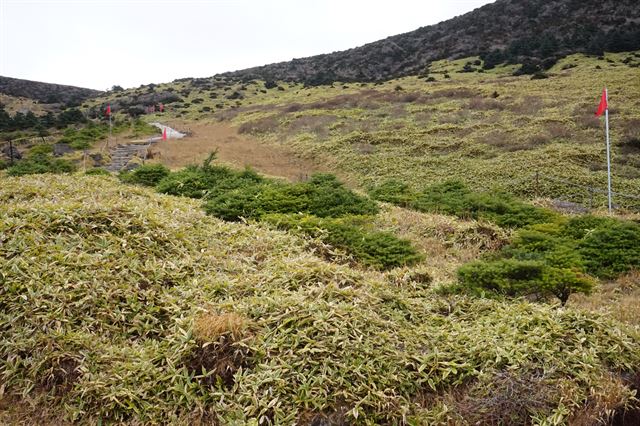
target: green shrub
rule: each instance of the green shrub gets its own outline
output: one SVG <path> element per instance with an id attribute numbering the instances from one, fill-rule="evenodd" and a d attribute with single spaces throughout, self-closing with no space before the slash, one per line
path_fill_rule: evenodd
<path id="1" fill-rule="evenodd" d="M 552 221 L 556 216 L 553 212 L 524 203 L 507 194 L 501 193 L 474 193 L 463 183 L 459 181 L 449 181 L 433 185 L 417 195 L 414 200 L 410 202 L 409 206 L 419 211 L 432 212 L 454 215 L 462 218 L 485 219 L 504 227 L 518 228 L 528 225 Z"/>
<path id="2" fill-rule="evenodd" d="M 111 173 L 105 169 L 101 168 L 93 168 L 88 170 L 84 173 L 87 175 L 110 175 Z"/>
<path id="3" fill-rule="evenodd" d="M 625 221 L 606 221 L 592 231 L 587 233 L 578 244 L 578 250 L 583 258 L 588 272 L 598 277 L 605 278 L 613 278 L 631 269 L 640 267 L 640 225 Z"/>
<path id="4" fill-rule="evenodd" d="M 229 221 L 236 221 L 243 217 L 257 219 L 266 214 L 278 213 L 282 214 L 303 213 L 314 215 L 318 217 L 340 217 L 350 215 L 358 215 L 375 214 L 378 210 L 377 205 L 372 200 L 358 195 L 349 190 L 332 175 L 319 174 L 313 176 L 309 182 L 293 184 L 259 181 L 240 176 L 232 181 L 233 185 L 215 188 L 208 194 L 204 209 L 207 213 Z"/>
<path id="5" fill-rule="evenodd" d="M 56 159 L 46 154 L 38 154 L 19 161 L 7 169 L 8 176 L 18 176 L 30 174 L 35 174 L 52 173 L 57 174 L 74 172 L 76 168 L 75 164 L 67 160 L 61 159 Z"/>
<path id="6" fill-rule="evenodd" d="M 156 190 L 166 194 L 184 196 L 192 198 L 210 198 L 219 196 L 227 191 L 233 190 L 247 185 L 252 186 L 265 180 L 254 171 L 248 170 L 237 172 L 226 167 L 206 165 L 201 167 L 197 166 L 190 166 L 180 171 L 171 173 L 160 181 L 156 186 Z"/>
<path id="7" fill-rule="evenodd" d="M 29 156 L 34 156 L 42 154 L 52 154 L 53 152 L 53 146 L 49 144 L 38 144 L 29 150 Z"/>
<path id="8" fill-rule="evenodd" d="M 424 258 L 411 246 L 409 241 L 397 238 L 392 234 L 384 232 L 369 231 L 362 225 L 367 221 L 366 217 L 320 218 L 309 215 L 301 214 L 297 215 L 267 215 L 262 218 L 266 221 L 273 224 L 278 228 L 305 234 L 320 239 L 333 246 L 344 250 L 364 265 L 379 269 L 388 269 L 417 263 Z"/>
<path id="9" fill-rule="evenodd" d="M 493 261 L 478 261 L 462 266 L 458 271 L 459 282 L 463 287 L 476 293 L 487 291 L 511 297 L 524 296 L 535 296 L 539 298 L 545 298 L 551 296 L 557 297 L 564 306 L 571 294 L 577 292 L 590 293 L 594 285 L 594 281 L 579 271 L 568 268 L 554 267 L 543 261 L 535 260 L 501 259 Z"/>
<path id="10" fill-rule="evenodd" d="M 471 215 L 466 205 L 466 201 L 471 192 L 464 183 L 457 181 L 448 181 L 443 183 L 432 185 L 417 195 L 415 199 L 411 202 L 410 207 L 420 211 L 441 213 L 445 214 L 470 217 Z"/>
<path id="11" fill-rule="evenodd" d="M 247 185 L 242 187 L 219 192 L 207 197 L 207 201 L 204 203 L 203 207 L 206 213 L 224 220 L 231 221 L 237 221 L 241 218 L 258 218 L 263 212 L 260 198 L 264 192 L 264 186 L 257 184 L 253 185 Z"/>
<path id="12" fill-rule="evenodd" d="M 618 221 L 612 218 L 600 217 L 589 215 L 583 215 L 577 217 L 571 218 L 566 224 L 563 229 L 563 233 L 569 237 L 577 240 L 582 239 L 595 230 L 595 229 L 614 224 Z"/>
<path id="13" fill-rule="evenodd" d="M 293 185 L 302 188 L 302 192 L 306 192 L 308 188 L 309 200 L 308 208 L 297 211 L 306 211 L 311 214 L 321 217 L 339 217 L 347 215 L 364 215 L 375 214 L 379 211 L 376 203 L 366 197 L 360 196 L 347 189 L 335 176 L 328 174 L 314 174 L 309 182 Z"/>
<path id="14" fill-rule="evenodd" d="M 400 181 L 393 179 L 389 179 L 380 184 L 369 189 L 369 194 L 373 199 L 398 205 L 403 207 L 407 207 L 415 200 L 415 196 L 411 191 L 408 185 Z"/>
<path id="15" fill-rule="evenodd" d="M 155 186 L 164 178 L 170 174 L 170 170 L 165 166 L 161 164 L 147 164 L 139 167 L 129 173 L 124 173 L 120 175 L 121 180 L 127 183 L 140 184 L 146 186 Z"/>
<path id="16" fill-rule="evenodd" d="M 78 130 L 72 127 L 66 129 L 63 134 L 63 138 L 59 140 L 59 143 L 65 143 L 74 149 L 79 150 L 90 148 L 94 142 L 107 136 L 108 132 L 108 127 L 105 125 L 97 125 L 90 122 L 87 126 Z"/>
<path id="17" fill-rule="evenodd" d="M 219 177 L 219 174 L 210 173 L 206 173 L 196 166 L 190 166 L 182 170 L 170 174 L 164 178 L 157 184 L 156 189 L 159 192 L 172 195 L 183 196 L 194 198 L 203 198 L 215 184 Z"/>

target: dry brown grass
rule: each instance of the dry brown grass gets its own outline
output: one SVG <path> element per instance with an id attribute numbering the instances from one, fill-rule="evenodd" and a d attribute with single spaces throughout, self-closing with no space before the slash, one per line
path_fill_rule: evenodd
<path id="1" fill-rule="evenodd" d="M 474 97 L 469 101 L 468 108 L 476 110 L 486 111 L 489 110 L 501 110 L 505 109 L 504 103 L 496 99 L 478 97 Z"/>
<path id="2" fill-rule="evenodd" d="M 234 312 L 218 314 L 207 313 L 200 316 L 194 321 L 193 332 L 197 340 L 202 343 L 208 343 L 218 341 L 222 336 L 227 336 L 234 341 L 238 341 L 247 335 L 250 327 L 250 321 Z"/>
<path id="3" fill-rule="evenodd" d="M 552 139 L 563 139 L 568 140 L 573 137 L 573 133 L 571 129 L 562 123 L 553 122 L 546 125 L 546 131 Z"/>
<path id="4" fill-rule="evenodd" d="M 508 240 L 507 232 L 489 224 L 473 221 L 465 221 L 449 216 L 423 213 L 394 206 L 385 206 L 376 219 L 376 226 L 394 233 L 402 238 L 408 239 L 425 255 L 427 260 L 423 266 L 424 272 L 431 276 L 435 285 L 450 283 L 455 281 L 457 268 L 463 264 L 476 259 L 483 253 L 501 248 Z"/>
<path id="5" fill-rule="evenodd" d="M 241 369 L 249 367 L 251 363 L 251 353 L 247 347 L 237 343 L 252 337 L 250 328 L 251 322 L 246 318 L 232 312 L 219 314 L 211 313 L 202 314 L 194 320 L 193 333 L 198 345 L 189 358 L 186 363 L 190 371 L 197 376 L 197 380 L 211 386 L 221 383 L 229 389 L 235 381 L 234 375 Z"/>
<path id="6" fill-rule="evenodd" d="M 583 407 L 574 414 L 569 421 L 570 426 L 591 426 L 596 425 L 619 424 L 611 421 L 617 415 L 624 415 L 626 410 L 625 403 L 628 399 L 630 390 L 621 377 L 609 373 L 598 382 L 598 387 L 592 389 L 592 393 L 589 399 L 585 402 Z M 628 423 L 624 422 L 623 425 L 630 425 L 635 423 Z"/>
<path id="7" fill-rule="evenodd" d="M 544 102 L 542 98 L 535 96 L 527 96 L 517 103 L 513 104 L 508 108 L 516 114 L 531 116 L 538 113 L 544 106 Z"/>
<path id="8" fill-rule="evenodd" d="M 592 294 L 588 296 L 584 295 L 573 295 L 569 303 L 572 305 L 594 311 L 601 311 L 605 312 L 619 320 L 636 326 L 640 326 L 640 271 L 633 271 L 613 281 L 604 283 Z"/>
<path id="9" fill-rule="evenodd" d="M 239 168 L 250 167 L 261 173 L 271 176 L 281 177 L 294 181 L 318 171 L 325 169 L 310 161 L 296 156 L 283 146 L 268 145 L 250 136 L 239 134 L 237 129 L 225 123 L 194 123 L 190 125 L 194 135 L 183 139 L 162 141 L 152 148 L 152 161 L 161 163 L 173 169 L 184 167 L 191 164 L 200 164 L 212 151 L 217 151 L 217 157 L 220 162 Z"/>

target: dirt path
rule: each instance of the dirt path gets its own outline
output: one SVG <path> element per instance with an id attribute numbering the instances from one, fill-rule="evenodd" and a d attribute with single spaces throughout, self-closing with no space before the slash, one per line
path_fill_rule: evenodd
<path id="1" fill-rule="evenodd" d="M 239 134 L 236 128 L 226 123 L 191 123 L 169 123 L 179 130 L 187 127 L 193 134 L 183 139 L 171 139 L 159 142 L 153 147 L 152 152 L 155 160 L 164 164 L 173 169 L 200 163 L 206 158 L 209 153 L 217 149 L 218 155 L 218 161 L 237 167 L 249 166 L 257 171 L 267 175 L 283 177 L 293 181 L 297 181 L 305 178 L 315 172 L 324 170 L 312 162 L 297 157 L 291 152 L 281 147 L 268 146 L 249 136 Z"/>

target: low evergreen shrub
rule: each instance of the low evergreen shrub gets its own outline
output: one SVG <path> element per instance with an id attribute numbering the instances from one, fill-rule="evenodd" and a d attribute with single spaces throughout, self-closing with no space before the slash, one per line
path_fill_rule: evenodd
<path id="1" fill-rule="evenodd" d="M 223 191 L 217 191 L 208 195 L 204 210 L 209 214 L 231 221 L 237 221 L 242 217 L 248 219 L 257 219 L 266 214 L 278 213 L 282 214 L 297 213 L 305 213 L 320 217 L 340 217 L 350 215 L 365 215 L 377 213 L 378 208 L 374 201 L 356 194 L 348 189 L 332 175 L 319 174 L 312 176 L 311 181 L 295 184 L 268 182 L 248 182 Z"/>
<path id="2" fill-rule="evenodd" d="M 32 155 L 25 159 L 19 161 L 7 169 L 8 176 L 19 176 L 31 174 L 37 174 L 52 173 L 57 174 L 74 172 L 76 168 L 75 164 L 67 160 L 52 158 L 49 154 L 40 154 Z"/>
<path id="3" fill-rule="evenodd" d="M 30 149 L 28 154 L 29 156 L 33 156 L 41 154 L 52 154 L 53 152 L 53 146 L 49 144 L 38 144 Z"/>
<path id="4" fill-rule="evenodd" d="M 305 214 L 289 215 L 265 215 L 263 219 L 281 229 L 304 234 L 317 238 L 337 248 L 343 249 L 364 265 L 375 268 L 384 270 L 417 263 L 423 258 L 411 245 L 408 240 L 400 239 L 390 233 L 367 230 L 365 225 L 367 217 L 321 218 Z"/>
<path id="5" fill-rule="evenodd" d="M 583 257 L 587 271 L 595 276 L 608 279 L 614 278 L 634 268 L 640 268 L 640 225 L 626 221 L 607 221 L 587 234 L 578 243 L 579 254 Z"/>
<path id="6" fill-rule="evenodd" d="M 120 174 L 119 176 L 121 180 L 127 183 L 138 184 L 151 187 L 155 186 L 164 178 L 170 174 L 170 170 L 165 166 L 161 164 L 147 164 L 139 167 L 130 172 Z"/>
<path id="7" fill-rule="evenodd" d="M 507 194 L 497 193 L 472 192 L 465 184 L 459 181 L 447 181 L 426 188 L 409 202 L 408 206 L 420 211 L 441 213 L 453 215 L 463 218 L 484 219 L 495 223 L 500 226 L 514 228 L 518 228 L 533 224 L 549 222 L 555 219 L 557 215 L 548 210 L 524 203 Z"/>
<path id="8" fill-rule="evenodd" d="M 595 284 L 594 280 L 578 270 L 552 266 L 547 262 L 536 260 L 500 259 L 493 261 L 479 261 L 470 263 L 459 268 L 458 275 L 459 283 L 466 289 L 476 293 L 488 291 L 511 297 L 524 296 L 534 296 L 539 299 L 545 299 L 551 296 L 557 297 L 564 306 L 570 295 L 575 292 L 590 293 Z"/>
<path id="9" fill-rule="evenodd" d="M 108 170 L 101 168 L 97 167 L 88 170 L 84 173 L 87 175 L 111 175 L 111 174 Z"/>

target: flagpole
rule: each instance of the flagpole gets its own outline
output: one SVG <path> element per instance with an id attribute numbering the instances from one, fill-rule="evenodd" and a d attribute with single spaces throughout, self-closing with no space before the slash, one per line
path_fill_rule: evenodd
<path id="1" fill-rule="evenodd" d="M 608 182 L 608 209 L 610 215 L 612 212 L 612 194 L 611 171 L 610 146 L 609 125 L 609 120 L 608 97 L 608 89 L 605 88 L 605 99 L 606 103 L 605 118 L 606 134 L 607 156 L 607 160 Z"/>
<path id="2" fill-rule="evenodd" d="M 109 111 L 109 142 L 111 141 L 112 135 L 112 126 L 111 111 Z"/>

